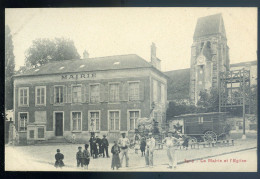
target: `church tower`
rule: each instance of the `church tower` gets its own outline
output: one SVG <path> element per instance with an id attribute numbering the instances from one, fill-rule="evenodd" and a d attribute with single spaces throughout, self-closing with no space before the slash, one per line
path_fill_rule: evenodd
<path id="1" fill-rule="evenodd" d="M 227 41 L 223 19 L 221 14 L 216 14 L 208 16 L 199 18 L 197 22 L 193 38 L 193 43 L 191 47 L 190 80 L 190 97 L 191 103 L 196 105 L 201 91 L 205 91 L 209 92 L 211 88 L 218 88 L 219 80 L 219 72 L 229 71 L 229 48 L 227 45 Z"/>

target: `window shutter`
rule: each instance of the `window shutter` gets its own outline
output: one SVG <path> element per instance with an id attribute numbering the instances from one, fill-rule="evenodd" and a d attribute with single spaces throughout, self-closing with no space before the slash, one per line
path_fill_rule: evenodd
<path id="1" fill-rule="evenodd" d="M 85 102 L 89 103 L 91 101 L 89 100 L 90 98 L 89 94 L 90 96 L 90 91 L 89 84 L 86 84 L 85 87 L 85 96 L 84 94 L 85 98 Z"/>
<path id="2" fill-rule="evenodd" d="M 51 86 L 50 89 L 50 104 L 53 104 L 54 102 L 54 86 Z"/>
<path id="3" fill-rule="evenodd" d="M 123 86 L 124 88 L 123 84 L 124 85 L 122 81 L 119 85 L 119 97 L 120 101 L 124 101 L 124 89 Z"/>
<path id="4" fill-rule="evenodd" d="M 67 90 L 67 103 L 71 103 L 72 101 L 72 93 L 71 95 L 72 91 L 71 85 L 68 85 Z"/>
<path id="5" fill-rule="evenodd" d="M 86 101 L 85 91 L 86 89 L 84 84 L 82 84 L 81 89 L 81 97 L 82 103 L 85 103 Z"/>
<path id="6" fill-rule="evenodd" d="M 64 103 L 67 103 L 67 87 L 65 85 L 63 88 L 63 97 Z"/>
<path id="7" fill-rule="evenodd" d="M 144 81 L 141 81 L 139 84 L 139 97 L 140 101 L 144 101 Z"/>

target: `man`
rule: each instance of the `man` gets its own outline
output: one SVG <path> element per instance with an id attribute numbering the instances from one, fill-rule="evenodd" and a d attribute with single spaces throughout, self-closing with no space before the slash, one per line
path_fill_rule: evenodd
<path id="1" fill-rule="evenodd" d="M 90 143 L 90 152 L 91 156 L 94 155 L 94 132 L 91 132 L 91 136 L 89 141 Z"/>
<path id="2" fill-rule="evenodd" d="M 108 149 L 109 144 L 107 139 L 105 134 L 104 136 L 103 134 L 103 139 L 101 140 L 101 144 L 103 156 L 104 159 L 105 155 L 105 150 L 106 152 L 106 157 L 109 158 Z"/>
<path id="3" fill-rule="evenodd" d="M 126 133 L 122 133 L 122 138 L 119 139 L 118 144 L 120 146 L 121 150 L 121 158 L 120 162 L 121 160 L 121 166 L 123 163 L 123 159 L 125 155 L 126 163 L 126 167 L 130 166 L 128 164 L 129 159 L 128 154 L 128 150 L 130 143 L 129 139 L 127 138 L 126 137 Z"/>
<path id="4" fill-rule="evenodd" d="M 174 146 L 175 145 L 178 143 L 178 139 L 176 139 L 176 138 L 172 136 L 172 131 L 169 131 L 168 133 L 168 137 L 166 137 L 163 141 L 164 145 L 165 144 L 167 148 L 167 154 L 169 162 L 169 164 L 168 168 L 172 169 L 173 167 L 176 168 L 177 166 L 177 157 L 176 152 Z"/>
<path id="5" fill-rule="evenodd" d="M 153 155 L 155 147 L 155 140 L 152 136 L 152 133 L 149 133 L 148 136 L 148 138 L 146 142 L 146 151 L 145 155 L 146 167 L 153 167 Z"/>

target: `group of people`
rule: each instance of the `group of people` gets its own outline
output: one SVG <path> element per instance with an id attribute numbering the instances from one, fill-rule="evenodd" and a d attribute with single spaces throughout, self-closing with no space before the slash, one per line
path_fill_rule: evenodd
<path id="1" fill-rule="evenodd" d="M 94 133 L 91 133 L 91 137 L 89 141 L 90 145 L 90 153 L 93 158 L 94 159 L 102 156 L 105 157 L 105 154 L 108 159 L 109 157 L 108 151 L 109 143 L 107 139 L 105 134 L 104 136 L 103 134 L 103 138 L 101 139 L 97 136 L 95 137 Z"/>
<path id="2" fill-rule="evenodd" d="M 91 135 L 90 141 L 89 139 L 90 144 L 85 144 L 85 148 L 82 152 L 82 147 L 78 147 L 78 151 L 76 155 L 77 167 L 83 167 L 87 169 L 90 162 L 90 158 L 91 156 L 95 159 L 101 156 L 105 157 L 105 152 L 108 159 L 109 157 L 108 152 L 108 148 L 109 144 L 105 134 L 101 140 L 98 136 Z M 125 166 L 129 168 L 129 158 L 128 153 L 130 145 L 130 140 L 126 137 L 126 133 L 122 133 L 122 137 L 118 141 L 114 141 L 114 144 L 111 149 L 112 156 L 112 160 L 111 167 L 113 170 L 122 167 L 124 158 L 125 158 Z M 140 156 L 145 156 L 145 161 L 146 167 L 153 167 L 153 160 L 154 152 L 156 144 L 155 145 L 155 140 L 152 133 L 149 133 L 147 138 L 144 137 L 146 136 L 140 137 L 139 133 L 134 136 L 135 145 L 136 143 L 135 150 L 138 154 L 137 145 L 141 151 L 142 155 Z M 177 158 L 175 147 L 181 140 L 172 135 L 172 132 L 168 132 L 168 136 L 161 142 L 167 146 L 167 154 L 169 162 L 168 168 L 172 169 L 177 167 Z M 63 161 L 64 155 L 60 153 L 60 149 L 57 149 L 57 153 L 55 156 L 56 161 L 55 163 L 55 167 L 63 167 L 64 165 Z M 88 148 L 90 146 L 90 153 Z"/>

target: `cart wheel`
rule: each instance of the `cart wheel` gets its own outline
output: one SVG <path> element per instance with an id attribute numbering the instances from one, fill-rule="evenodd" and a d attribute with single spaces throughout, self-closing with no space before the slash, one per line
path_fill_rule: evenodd
<path id="1" fill-rule="evenodd" d="M 216 142 L 217 141 L 217 137 L 216 133 L 215 133 L 212 131 L 207 131 L 204 135 L 204 141 L 207 142 Z"/>
<path id="2" fill-rule="evenodd" d="M 189 139 L 189 143 L 197 143 L 197 138 L 196 137 L 192 137 Z"/>

